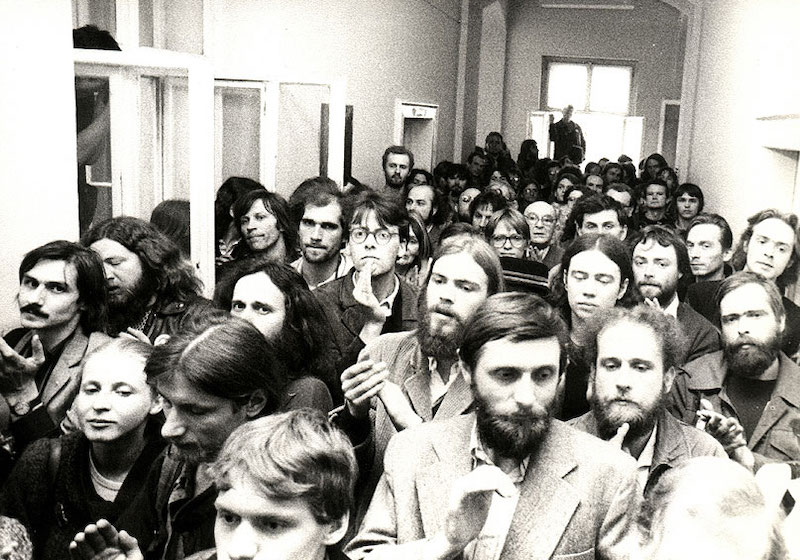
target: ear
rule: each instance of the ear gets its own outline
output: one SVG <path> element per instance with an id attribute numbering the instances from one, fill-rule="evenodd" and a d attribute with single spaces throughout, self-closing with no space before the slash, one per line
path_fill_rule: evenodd
<path id="1" fill-rule="evenodd" d="M 673 366 L 664 373 L 663 388 L 664 394 L 668 394 L 671 390 L 676 376 L 676 370 Z"/>
<path id="2" fill-rule="evenodd" d="M 161 395 L 157 395 L 154 400 L 149 411 L 149 415 L 154 415 L 160 413 L 163 409 L 163 398 Z"/>
<path id="3" fill-rule="evenodd" d="M 349 524 L 349 519 L 350 515 L 348 511 L 340 518 L 332 521 L 327 524 L 326 531 L 322 542 L 327 546 L 331 546 L 339 542 L 343 538 L 347 531 Z"/>
<path id="4" fill-rule="evenodd" d="M 623 279 L 616 299 L 619 300 L 623 297 L 627 290 L 629 284 L 629 280 L 627 279 Z"/>
<path id="5" fill-rule="evenodd" d="M 724 263 L 728 263 L 730 260 L 733 254 L 733 249 L 729 249 L 724 251 L 723 250 L 722 257 Z"/>
<path id="6" fill-rule="evenodd" d="M 623 224 L 621 227 L 619 237 L 621 241 L 625 241 L 627 237 L 628 229 L 627 225 Z"/>
<path id="7" fill-rule="evenodd" d="M 591 403 L 591 401 L 593 396 L 594 382 L 596 374 L 596 365 L 592 365 L 590 369 L 587 387 L 586 394 L 587 401 Z"/>
<path id="8" fill-rule="evenodd" d="M 267 405 L 267 397 L 262 389 L 258 389 L 252 393 L 243 408 L 248 419 L 253 419 L 259 415 Z"/>

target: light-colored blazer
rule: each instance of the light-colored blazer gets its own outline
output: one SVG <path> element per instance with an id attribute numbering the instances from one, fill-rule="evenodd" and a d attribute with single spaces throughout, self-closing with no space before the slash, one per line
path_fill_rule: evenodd
<path id="1" fill-rule="evenodd" d="M 631 527 L 638 508 L 640 491 L 637 484 L 635 462 L 631 457 L 608 443 L 554 420 L 539 449 L 531 457 L 520 491 L 520 496 L 500 558 L 513 560 L 627 558 L 627 544 L 624 539 Z M 386 558 L 403 559 L 420 558 L 424 540 L 443 530 L 446 518 L 449 496 L 454 481 L 470 472 L 473 466 L 468 444 L 476 416 L 470 414 L 443 421 L 424 424 L 398 434 L 390 443 L 385 456 L 385 470 L 360 530 L 345 551 L 353 560 Z"/>
<path id="2" fill-rule="evenodd" d="M 40 394 L 41 399 L 55 425 L 59 425 L 64 418 L 74 399 L 79 387 L 83 361 L 86 355 L 99 346 L 111 339 L 105 334 L 96 332 L 86 336 L 79 326 L 66 343 L 60 356 Z M 21 351 L 30 341 L 35 331 L 31 330 L 23 336 L 15 347 L 15 351 Z"/>

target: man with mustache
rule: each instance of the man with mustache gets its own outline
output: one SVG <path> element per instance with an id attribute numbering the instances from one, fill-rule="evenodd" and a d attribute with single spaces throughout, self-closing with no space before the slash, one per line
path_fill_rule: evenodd
<path id="1" fill-rule="evenodd" d="M 633 459 L 612 446 L 553 419 L 566 360 L 567 329 L 558 312 L 537 296 L 517 293 L 491 295 L 475 312 L 466 326 L 459 353 L 460 362 L 475 401 L 474 412 L 408 429 L 394 437 L 386 451 L 385 470 L 359 533 L 345 550 L 352 559 L 375 558 L 602 558 L 625 557 L 622 541 L 636 515 L 639 491 Z"/>
<path id="2" fill-rule="evenodd" d="M 412 152 L 403 146 L 390 146 L 385 151 L 382 158 L 382 166 L 385 178 L 385 184 L 381 192 L 388 197 L 402 205 L 405 205 L 405 188 L 408 177 L 411 171 L 414 167 L 414 157 Z"/>
<path id="3" fill-rule="evenodd" d="M 20 452 L 30 442 L 41 437 L 58 433 L 58 428 L 78 391 L 82 366 L 85 355 L 109 339 L 103 332 L 106 325 L 107 301 L 102 263 L 95 253 L 77 244 L 65 241 L 55 241 L 34 249 L 25 255 L 19 268 L 20 289 L 17 297 L 21 327 L 8 333 L 0 343 L 0 392 L 10 412 L 10 431 L 14 438 L 16 451 Z"/>
<path id="4" fill-rule="evenodd" d="M 437 419 L 447 418 L 465 413 L 472 403 L 472 396 L 466 379 L 459 368 L 457 350 L 460 345 L 466 325 L 475 309 L 490 295 L 503 290 L 503 277 L 500 262 L 494 250 L 483 240 L 468 236 L 458 236 L 445 239 L 434 257 L 430 276 L 419 300 L 420 323 L 416 331 L 383 335 L 365 347 L 357 363 L 344 371 L 342 381 L 346 407 L 338 420 L 356 446 L 372 444 L 375 453 L 359 454 L 362 486 L 357 493 L 359 507 L 354 528 L 358 527 L 358 514 L 363 514 L 383 469 L 383 455 L 390 438 L 408 426 Z"/>
<path id="5" fill-rule="evenodd" d="M 689 458 L 709 455 L 727 457 L 721 446 L 709 435 L 676 419 L 666 410 L 665 400 L 672 386 L 676 367 L 682 355 L 682 338 L 677 323 L 665 314 L 647 305 L 640 305 L 632 309 L 614 308 L 605 313 L 585 341 L 588 362 L 592 364 L 589 382 L 589 394 L 590 412 L 569 422 L 575 427 L 606 440 L 611 440 L 633 456 L 637 461 L 640 485 L 647 494 L 664 472 Z"/>
<path id="6" fill-rule="evenodd" d="M 664 226 L 647 226 L 640 233 L 633 245 L 632 254 L 633 273 L 637 288 L 648 304 L 661 309 L 666 314 L 676 319 L 686 339 L 685 351 L 676 364 L 680 365 L 721 348 L 717 329 L 706 319 L 687 304 L 679 301 L 678 292 L 679 281 L 690 276 L 691 271 L 687 249 L 682 237 Z"/>
<path id="7" fill-rule="evenodd" d="M 700 416 L 700 425 L 719 440 L 733 458 L 755 471 L 767 462 L 786 462 L 792 467 L 793 477 L 800 476 L 800 446 L 792 430 L 792 422 L 800 422 L 800 368 L 781 351 L 781 338 L 784 332 L 786 317 L 780 293 L 773 282 L 755 273 L 743 271 L 730 276 L 721 283 L 717 297 L 722 333 L 723 349 L 687 363 L 676 379 L 671 395 L 670 411 L 685 422 L 695 422 Z"/>
<path id="8" fill-rule="evenodd" d="M 352 267 L 350 260 L 342 254 L 343 243 L 347 238 L 351 212 L 349 199 L 334 186 L 330 186 L 324 179 L 311 179 L 303 183 L 313 182 L 318 184 L 303 200 L 298 229 L 298 239 L 301 252 L 301 256 L 290 265 L 302 275 L 311 290 L 346 275 Z"/>
<path id="9" fill-rule="evenodd" d="M 177 331 L 184 316 L 189 310 L 211 308 L 211 302 L 200 296 L 201 284 L 191 263 L 183 258 L 177 245 L 147 222 L 133 217 L 117 217 L 105 221 L 93 227 L 82 236 L 81 243 L 99 255 L 104 265 L 109 303 L 109 333 L 116 334 L 131 328 L 143 333 L 153 342 L 162 334 L 168 335 Z"/>

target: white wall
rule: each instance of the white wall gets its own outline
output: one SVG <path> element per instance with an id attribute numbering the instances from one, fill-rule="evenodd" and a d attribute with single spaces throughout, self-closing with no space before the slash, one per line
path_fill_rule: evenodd
<path id="1" fill-rule="evenodd" d="M 508 4 L 508 38 L 503 131 L 510 149 L 515 157 L 525 136 L 527 111 L 540 109 L 540 99 L 543 56 L 555 56 L 633 60 L 637 63 L 634 81 L 635 116 L 645 116 L 645 128 L 642 149 L 643 154 L 656 152 L 661 100 L 680 98 L 681 83 L 682 27 L 679 11 L 659 0 L 637 0 L 633 10 L 566 9 L 542 8 L 538 1 L 510 0 Z M 620 154 L 607 154 L 614 158 Z"/>
<path id="2" fill-rule="evenodd" d="M 478 80 L 477 107 L 475 145 L 483 147 L 485 143 L 485 138 L 489 131 L 499 131 L 502 127 L 504 82 L 505 78 L 506 48 L 506 18 L 503 5 L 497 0 L 483 8 Z"/>
<path id="3" fill-rule="evenodd" d="M 693 101 L 694 121 L 689 144 L 688 178 L 702 187 L 706 193 L 707 206 L 725 215 L 737 235 L 743 230 L 746 218 L 762 208 L 773 207 L 797 211 L 795 188 L 797 168 L 797 152 L 767 149 L 758 134 L 759 117 L 797 116 L 800 112 L 800 50 L 797 46 L 797 23 L 800 19 L 800 4 L 795 0 L 728 0 L 724 2 L 704 0 L 700 43 L 696 97 Z"/>
<path id="4" fill-rule="evenodd" d="M 212 52 L 218 77 L 233 77 L 255 71 L 281 76 L 308 76 L 329 79 L 343 77 L 347 82 L 347 104 L 354 106 L 353 139 L 353 176 L 365 183 L 378 184 L 383 180 L 380 163 L 383 150 L 391 144 L 394 127 L 395 100 L 439 104 L 438 160 L 452 156 L 459 32 L 460 0 L 409 1 L 395 0 L 376 2 L 369 0 L 291 0 L 219 0 L 214 11 L 214 41 Z M 294 141 L 305 142 L 306 138 L 298 137 Z"/>
<path id="5" fill-rule="evenodd" d="M 78 232 L 75 104 L 72 53 L 72 16 L 70 2 L 58 0 L 3 0 L 0 5 L 0 85 L 0 170 L 3 203 L 0 224 L 0 250 L 4 265 L 0 269 L 0 327 L 4 329 L 18 321 L 18 313 L 14 301 L 18 288 L 17 269 L 25 252 L 53 239 L 76 239 Z"/>

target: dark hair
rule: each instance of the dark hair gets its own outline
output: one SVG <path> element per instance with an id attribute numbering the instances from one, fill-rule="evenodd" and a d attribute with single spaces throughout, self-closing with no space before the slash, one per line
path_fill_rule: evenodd
<path id="1" fill-rule="evenodd" d="M 275 353 L 287 367 L 290 378 L 295 379 L 307 374 L 317 377 L 335 388 L 338 384 L 331 369 L 330 342 L 325 316 L 321 304 L 309 289 L 301 275 L 288 265 L 271 261 L 261 254 L 236 262 L 217 286 L 214 296 L 215 304 L 222 309 L 230 311 L 234 289 L 239 280 L 244 277 L 259 273 L 265 273 L 283 295 L 285 300 L 285 316 L 280 335 L 273 343 Z"/>
<path id="2" fill-rule="evenodd" d="M 448 197 L 436 186 L 433 184 L 411 185 L 409 182 L 403 199 L 406 199 L 412 188 L 421 187 L 425 187 L 430 188 L 432 194 L 430 223 L 434 225 L 440 225 L 446 222 L 449 217 L 450 206 Z"/>
<path id="3" fill-rule="evenodd" d="M 668 369 L 681 365 L 685 356 L 686 339 L 677 321 L 672 317 L 660 310 L 644 304 L 640 304 L 630 308 L 616 307 L 595 315 L 591 320 L 588 328 L 581 336 L 579 345 L 582 350 L 582 355 L 588 365 L 594 366 L 597 360 L 598 348 L 597 340 L 602 333 L 612 327 L 621 323 L 629 322 L 648 327 L 652 330 L 660 347 L 662 355 L 662 365 L 665 373 Z"/>
<path id="4" fill-rule="evenodd" d="M 453 164 L 449 171 L 448 178 L 454 178 L 462 180 L 469 180 L 469 173 L 466 166 L 462 164 Z"/>
<path id="5" fill-rule="evenodd" d="M 282 376 L 273 357 L 274 351 L 272 346 L 253 325 L 242 319 L 212 315 L 205 325 L 201 321 L 189 328 L 172 335 L 165 344 L 156 346 L 145 367 L 149 384 L 156 384 L 165 380 L 182 379 L 206 393 L 232 401 L 238 406 L 244 406 L 256 391 L 263 390 L 267 402 L 262 414 L 268 414 L 277 410 L 283 386 Z"/>
<path id="6" fill-rule="evenodd" d="M 225 180 L 219 188 L 216 194 L 215 205 L 215 231 L 216 239 L 220 239 L 224 237 L 230 223 L 233 219 L 230 213 L 233 206 L 237 199 L 249 192 L 255 190 L 267 190 L 264 186 L 258 182 L 248 178 L 232 176 Z"/>
<path id="7" fill-rule="evenodd" d="M 382 157 L 382 168 L 385 169 L 388 158 L 390 154 L 406 155 L 409 159 L 409 169 L 413 169 L 414 165 L 414 156 L 412 152 L 404 146 L 395 145 L 387 148 L 386 149 Z"/>
<path id="8" fill-rule="evenodd" d="M 419 216 L 415 212 L 408 215 L 410 232 L 412 230 L 419 244 L 419 252 L 410 266 L 416 266 L 420 264 L 431 257 L 433 253 L 433 247 L 426 227 Z"/>
<path id="9" fill-rule="evenodd" d="M 254 420 L 238 427 L 232 432 L 211 468 L 211 473 L 218 491 L 231 489 L 232 481 L 244 476 L 258 491 L 277 501 L 303 500 L 307 503 L 315 520 L 321 524 L 340 519 L 353 508 L 355 483 L 358 472 L 355 454 L 348 438 L 331 424 L 321 412 L 311 409 L 300 409 Z"/>
<path id="10" fill-rule="evenodd" d="M 103 262 L 97 253 L 79 244 L 63 240 L 59 240 L 45 244 L 30 251 L 23 258 L 19 267 L 19 281 L 22 282 L 23 277 L 27 273 L 42 260 L 62 261 L 74 265 L 76 272 L 76 285 L 79 296 L 77 301 L 82 305 L 80 325 L 84 333 L 103 332 L 107 326 L 107 287 Z"/>
<path id="11" fill-rule="evenodd" d="M 341 200 L 344 195 L 333 180 L 326 177 L 319 176 L 306 179 L 297 186 L 288 198 L 288 202 L 290 217 L 295 230 L 299 225 L 307 205 L 311 204 L 315 206 L 324 206 L 332 202 L 337 201 L 341 206 Z M 311 203 L 311 198 L 315 199 L 315 203 Z"/>
<path id="12" fill-rule="evenodd" d="M 240 224 L 243 217 L 257 201 L 262 200 L 266 210 L 276 218 L 277 228 L 281 233 L 287 255 L 295 250 L 297 238 L 297 228 L 293 226 L 290 217 L 288 204 L 284 198 L 279 194 L 260 189 L 249 192 L 237 199 L 233 206 L 234 221 L 241 230 Z"/>
<path id="13" fill-rule="evenodd" d="M 436 186 L 433 175 L 426 170 L 419 168 L 415 168 L 410 171 L 408 176 L 410 181 L 413 177 L 418 174 L 422 174 L 426 180 L 425 185 L 429 185 L 433 187 Z"/>
<path id="14" fill-rule="evenodd" d="M 579 198 L 575 203 L 565 223 L 562 241 L 570 241 L 576 237 L 578 228 L 583 226 L 584 217 L 587 215 L 596 214 L 603 211 L 612 210 L 616 213 L 619 222 L 621 226 L 626 225 L 626 217 L 624 209 L 620 203 L 607 195 L 594 193 L 593 194 Z"/>
<path id="15" fill-rule="evenodd" d="M 617 305 L 629 307 L 638 303 L 641 299 L 635 286 L 630 253 L 625 243 L 614 236 L 602 234 L 586 234 L 575 239 L 566 249 L 562 257 L 560 272 L 553 280 L 550 299 L 554 306 L 562 312 L 565 320 L 569 323 L 571 319 L 571 310 L 569 306 L 568 296 L 564 282 L 564 276 L 569 270 L 572 258 L 582 252 L 595 250 L 599 251 L 617 265 L 620 270 L 621 282 L 627 280 L 627 288 L 622 297 L 618 300 Z"/>
<path id="16" fill-rule="evenodd" d="M 622 177 L 619 179 L 624 182 L 630 186 L 635 186 L 637 179 L 637 170 L 635 165 L 631 161 L 621 162 L 622 172 Z"/>
<path id="17" fill-rule="evenodd" d="M 763 221 L 773 218 L 783 221 L 792 229 L 794 236 L 794 244 L 791 257 L 784 272 L 774 280 L 781 291 L 794 284 L 797 280 L 800 269 L 800 232 L 798 228 L 798 218 L 795 214 L 781 211 L 773 208 L 763 210 L 748 218 L 748 225 L 741 236 L 731 259 L 731 264 L 735 270 L 742 270 L 746 264 L 747 254 L 747 247 L 752 236 L 754 227 Z"/>
<path id="18" fill-rule="evenodd" d="M 121 49 L 119 45 L 112 35 L 106 30 L 102 30 L 94 25 L 87 25 L 73 30 L 73 48 L 107 50 L 113 50 L 120 51 Z"/>
<path id="19" fill-rule="evenodd" d="M 153 209 L 150 219 L 150 223 L 169 238 L 176 242 L 181 250 L 184 257 L 189 259 L 191 254 L 190 215 L 190 205 L 188 200 L 176 199 L 169 199 L 161 202 Z"/>
<path id="20" fill-rule="evenodd" d="M 137 255 L 141 262 L 144 274 L 156 280 L 156 291 L 159 297 L 167 301 L 187 301 L 194 298 L 200 293 L 202 285 L 191 263 L 182 257 L 179 247 L 171 240 L 149 223 L 137 218 L 124 216 L 109 219 L 91 228 L 81 237 L 81 244 L 87 247 L 102 239 L 109 239 L 120 244 Z"/>
<path id="21" fill-rule="evenodd" d="M 721 215 L 712 213 L 699 213 L 690 223 L 687 233 L 696 225 L 707 224 L 717 226 L 720 230 L 720 244 L 724 250 L 730 250 L 733 243 L 733 233 L 727 221 Z"/>
<path id="22" fill-rule="evenodd" d="M 602 176 L 605 182 L 609 181 L 606 176 L 610 169 L 619 169 L 621 174 L 623 173 L 623 169 L 622 165 L 616 162 L 610 161 L 604 165 L 602 169 Z M 619 178 L 622 179 L 622 177 Z"/>
<path id="23" fill-rule="evenodd" d="M 481 149 L 479 150 L 475 150 L 468 155 L 467 159 L 467 163 L 471 164 L 475 157 L 480 157 L 485 160 L 489 159 L 486 153 Z"/>
<path id="24" fill-rule="evenodd" d="M 484 346 L 490 342 L 506 338 L 513 342 L 519 342 L 557 337 L 561 348 L 560 363 L 560 372 L 565 368 L 567 355 L 565 350 L 568 339 L 567 330 L 564 322 L 557 311 L 537 295 L 515 292 L 505 292 L 491 295 L 477 308 L 465 326 L 463 340 L 459 350 L 459 358 L 469 370 L 473 371 L 482 354 Z"/>
<path id="25" fill-rule="evenodd" d="M 443 228 L 439 237 L 439 243 L 440 245 L 447 239 L 463 236 L 472 237 L 479 239 L 484 239 L 484 235 L 482 231 L 477 228 L 470 223 L 464 222 L 454 222 L 447 225 Z"/>
<path id="26" fill-rule="evenodd" d="M 643 244 L 651 240 L 663 247 L 673 247 L 675 251 L 678 269 L 679 272 L 684 278 L 692 276 L 689 257 L 687 247 L 683 237 L 671 229 L 661 225 L 649 225 L 636 232 L 628 242 L 632 254 L 638 244 Z"/>
<path id="27" fill-rule="evenodd" d="M 536 141 L 532 139 L 527 139 L 522 142 L 517 162 L 519 168 L 523 173 L 535 165 L 538 158 L 534 159 L 531 155 L 532 148 L 536 148 L 538 153 L 538 146 Z"/>
<path id="28" fill-rule="evenodd" d="M 379 192 L 370 189 L 359 194 L 353 201 L 353 211 L 350 222 L 350 226 L 358 224 L 367 217 L 370 212 L 373 212 L 378 222 L 381 227 L 398 226 L 401 241 L 408 240 L 408 214 L 405 209 L 395 200 L 386 196 Z"/>
<path id="29" fill-rule="evenodd" d="M 658 173 L 660 175 L 666 172 L 669 177 L 677 188 L 678 184 L 679 186 L 679 181 L 677 173 L 673 168 L 667 166 L 660 169 Z"/>
<path id="30" fill-rule="evenodd" d="M 774 282 L 752 272 L 741 271 L 733 274 L 723 280 L 716 292 L 715 301 L 716 316 L 719 318 L 720 310 L 720 304 L 723 298 L 733 291 L 747 284 L 755 284 L 761 287 L 765 292 L 769 300 L 770 305 L 778 322 L 786 316 L 785 308 L 782 297 Z"/>
<path id="31" fill-rule="evenodd" d="M 673 194 L 673 198 L 676 200 L 681 194 L 685 193 L 692 197 L 698 198 L 699 204 L 698 213 L 703 211 L 704 205 L 704 195 L 700 187 L 692 183 L 683 183 L 676 188 Z"/>
<path id="32" fill-rule="evenodd" d="M 469 213 L 471 220 L 477 210 L 478 209 L 487 206 L 491 207 L 493 212 L 505 209 L 508 205 L 508 201 L 500 194 L 492 190 L 488 190 L 477 195 L 470 204 L 469 209 Z"/>
<path id="33" fill-rule="evenodd" d="M 597 194 L 596 192 L 582 184 L 574 184 L 566 189 L 564 195 L 564 199 L 565 203 L 566 203 L 570 194 L 576 190 L 582 193 L 583 196 L 591 196 Z"/>

